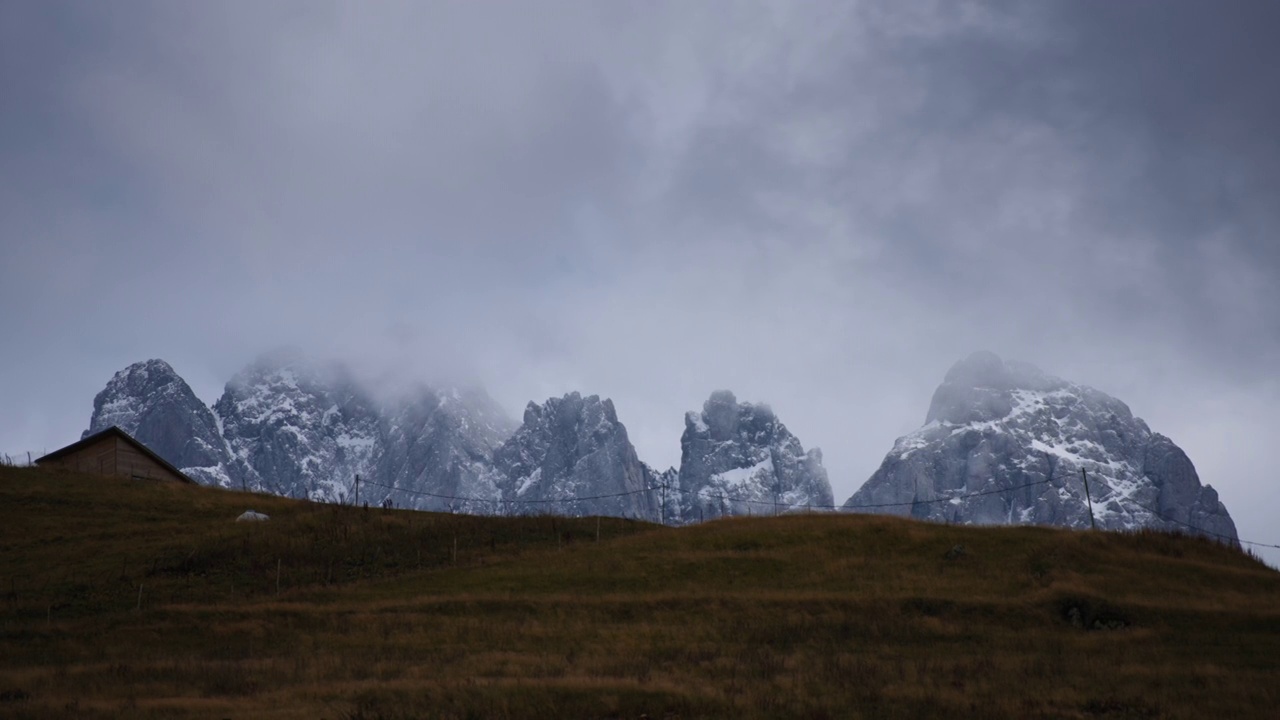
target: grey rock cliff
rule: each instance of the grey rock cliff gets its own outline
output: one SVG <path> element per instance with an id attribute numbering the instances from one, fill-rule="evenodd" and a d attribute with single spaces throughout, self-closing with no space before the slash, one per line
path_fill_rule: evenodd
<path id="1" fill-rule="evenodd" d="M 369 487 L 369 496 L 376 500 L 389 499 L 395 506 L 438 511 L 458 511 L 491 514 L 499 509 L 501 496 L 490 470 L 493 451 L 514 431 L 514 424 L 482 390 L 437 392 L 423 387 L 413 396 L 397 404 L 388 414 L 383 451 L 376 475 L 386 487 Z M 477 498 L 492 502 L 480 502 L 457 498 Z"/>
<path id="2" fill-rule="evenodd" d="M 649 470 L 639 460 L 623 425 L 618 420 L 612 401 L 593 395 L 584 397 L 575 392 L 540 404 L 531 403 L 526 407 L 522 426 L 493 454 L 494 482 L 512 512 L 543 512 L 573 515 L 595 514 L 656 520 L 658 514 L 653 495 L 648 486 Z M 589 500 L 572 499 L 599 496 L 615 496 Z"/>
<path id="3" fill-rule="evenodd" d="M 682 454 L 679 476 L 678 520 L 688 522 L 727 515 L 768 514 L 813 506 L 830 508 L 833 503 L 832 491 L 822 461 L 821 451 L 815 448 L 806 452 L 797 438 L 791 434 L 768 406 L 761 404 L 739 403 L 731 391 L 716 391 L 705 403 L 702 412 L 687 412 L 681 442 Z"/>
<path id="4" fill-rule="evenodd" d="M 355 476 L 363 478 L 358 499 L 372 505 L 390 501 L 399 508 L 481 510 L 439 496 L 497 497 L 488 465 L 493 451 L 515 426 L 481 390 L 421 390 L 408 398 L 384 407 L 371 397 L 342 366 L 317 364 L 292 349 L 265 354 L 234 377 L 212 410 L 204 405 L 168 365 L 156 360 L 136 364 L 117 374 L 96 399 L 90 433 L 117 424 L 201 483 L 332 502 L 355 501 Z"/>
<path id="5" fill-rule="evenodd" d="M 197 481 L 209 484 L 227 485 L 232 482 L 227 472 L 230 456 L 221 436 L 216 418 L 172 367 L 162 360 L 154 359 L 134 364 L 115 374 L 95 399 L 89 426 L 82 438 L 116 425 Z"/>
<path id="6" fill-rule="evenodd" d="M 280 351 L 263 356 L 230 380 L 214 408 L 222 423 L 223 433 L 232 454 L 233 472 L 247 489 L 297 497 L 338 501 L 348 498 L 355 475 L 372 478 L 384 449 L 378 407 L 339 366 L 318 366 L 293 351 Z"/>
<path id="7" fill-rule="evenodd" d="M 1150 430 L 1123 402 L 1097 390 L 1053 377 L 1026 363 L 1006 362 L 992 353 L 977 353 L 953 366 L 935 393 L 923 428 L 899 439 L 872 477 L 844 504 L 845 509 L 903 515 L 939 521 L 981 524 L 1030 523 L 1085 528 L 1091 523 L 1080 470 L 1088 472 L 1097 526 L 1106 529 L 1160 528 L 1191 532 L 1187 525 L 1235 541 L 1235 525 L 1212 487 L 1202 485 L 1190 460 L 1171 440 Z"/>

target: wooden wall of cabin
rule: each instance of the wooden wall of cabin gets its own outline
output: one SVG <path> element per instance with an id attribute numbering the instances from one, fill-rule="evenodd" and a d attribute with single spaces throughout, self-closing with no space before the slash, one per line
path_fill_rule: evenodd
<path id="1" fill-rule="evenodd" d="M 115 462 L 113 474 L 125 477 L 142 478 L 147 479 L 181 481 L 175 474 L 138 450 L 128 442 L 120 438 L 115 438 Z"/>
<path id="2" fill-rule="evenodd" d="M 106 437 L 56 461 L 56 465 L 73 471 L 94 474 L 116 474 L 116 437 Z"/>

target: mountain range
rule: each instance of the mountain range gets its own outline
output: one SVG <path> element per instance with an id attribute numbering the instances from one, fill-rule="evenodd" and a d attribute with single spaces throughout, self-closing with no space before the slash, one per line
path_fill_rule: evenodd
<path id="1" fill-rule="evenodd" d="M 317 363 L 294 350 L 266 354 L 235 375 L 212 406 L 205 405 L 171 366 L 159 359 L 137 363 L 117 372 L 95 399 L 87 435 L 116 424 L 203 484 L 330 502 L 359 502 L 429 510 L 492 514 L 530 513 L 597 514 L 684 523 L 728 516 L 837 508 L 819 450 L 805 448 L 767 405 L 740 401 L 729 390 L 712 392 L 700 411 L 686 412 L 679 467 L 660 471 L 640 461 L 611 400 L 575 392 L 528 405 L 517 424 L 480 388 L 421 388 L 392 402 L 377 400 L 343 365 Z M 953 523 L 1089 526 L 1111 529 L 1162 528 L 1198 532 L 1235 541 L 1235 526 L 1212 486 L 1202 485 L 1190 460 L 1171 440 L 1150 430 L 1124 403 L 1101 392 L 1045 374 L 1033 366 L 980 352 L 954 365 L 934 395 L 924 427 L 899 439 L 871 478 L 840 507 L 846 511 L 890 513 Z"/>
<path id="2" fill-rule="evenodd" d="M 423 387 L 392 402 L 379 402 L 340 364 L 318 364 L 294 350 L 266 354 L 235 375 L 213 406 L 206 406 L 168 363 L 157 359 L 136 363 L 116 373 L 96 398 L 86 436 L 116 424 L 202 484 L 330 502 L 357 502 L 429 510 L 493 514 L 528 513 L 597 514 L 676 522 L 710 511 L 712 516 L 785 511 L 816 503 L 831 506 L 832 495 L 819 450 L 806 451 L 765 405 L 740 404 L 726 390 L 713 394 L 701 411 L 687 414 L 681 467 L 658 472 L 640 460 L 611 400 L 575 392 L 526 406 L 522 423 L 513 422 L 481 389 Z M 715 500 L 720 495 L 744 500 Z"/>

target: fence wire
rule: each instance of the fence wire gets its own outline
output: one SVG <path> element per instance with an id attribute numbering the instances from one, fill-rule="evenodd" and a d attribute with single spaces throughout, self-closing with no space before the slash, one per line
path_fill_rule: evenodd
<path id="1" fill-rule="evenodd" d="M 447 495 L 397 487 L 365 480 L 362 484 L 413 495 L 464 503 L 479 503 L 492 504 L 496 507 L 529 506 L 550 506 L 598 500 L 613 499 L 652 493 L 671 492 L 694 495 L 703 500 L 770 507 L 777 511 L 852 511 L 882 509 L 898 507 L 914 507 L 965 500 L 971 498 L 1009 493 L 1072 479 L 1076 476 L 1071 474 L 1030 482 L 1011 487 L 951 495 L 929 499 L 898 502 L 851 505 L 804 503 L 790 503 L 739 497 L 721 493 L 710 493 L 667 485 L 646 488 L 627 492 L 564 498 L 518 499 L 501 499 Z M 1252 546 L 1280 549 L 1280 545 L 1230 537 L 1179 520 L 1128 497 L 1100 498 L 1099 501 L 1118 499 L 1164 520 L 1209 537 Z"/>

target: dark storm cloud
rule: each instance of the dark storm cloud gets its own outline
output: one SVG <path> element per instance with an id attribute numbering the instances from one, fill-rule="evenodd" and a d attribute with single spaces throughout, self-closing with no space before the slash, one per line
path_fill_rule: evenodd
<path id="1" fill-rule="evenodd" d="M 838 497 L 846 497 L 869 475 L 897 436 L 921 423 L 934 387 L 952 361 L 984 347 L 1116 394 L 1185 447 L 1237 516 L 1244 536 L 1265 531 L 1280 497 L 1268 484 L 1267 431 L 1279 419 L 1280 261 L 1276 191 L 1280 184 L 1280 62 L 1274 2 L 820 3 L 7 3 L 0 7 L 0 151 L 0 294 L 5 342 L 0 450 L 57 445 L 84 427 L 91 398 L 115 369 L 149 356 L 168 358 L 207 401 L 252 356 L 282 342 L 352 359 L 387 385 L 443 377 L 481 381 L 509 409 L 572 389 L 612 396 L 643 457 L 657 464 L 677 462 L 682 415 L 720 386 L 771 403 L 808 446 L 823 446 Z"/>
<path id="2" fill-rule="evenodd" d="M 1280 271 L 1280 245 L 1274 237 L 1280 215 L 1273 196 L 1280 185 L 1280 137 L 1273 129 L 1280 118 L 1280 95 L 1267 89 L 1280 82 L 1280 53 L 1269 34 L 1280 19 L 1280 9 L 1270 3 L 1072 3 L 1059 3 L 1045 16 L 1043 41 L 1015 46 L 999 42 L 938 43 L 919 50 L 919 65 L 933 87 L 962 88 L 951 112 L 937 113 L 957 126 L 964 119 L 1006 118 L 1053 129 L 1082 170 L 1084 183 L 1074 194 L 1080 230 L 1110 243 L 1152 244 L 1151 255 L 1143 273 L 1097 287 L 1104 303 L 1181 324 L 1185 340 L 1213 338 L 1201 345 L 1210 359 L 1227 362 L 1240 372 L 1267 375 L 1276 363 L 1277 314 L 1256 308 L 1276 306 L 1276 287 L 1260 278 Z M 1225 279 L 1213 271 L 1225 262 L 1232 268 Z M 1092 288 L 1089 277 L 1075 276 L 1077 287 Z M 1244 284 L 1250 292 L 1233 298 L 1236 284 Z M 1101 268 L 1081 268 L 1106 274 L 1105 262 Z"/>
<path id="3" fill-rule="evenodd" d="M 1139 320 L 1164 324 L 1187 350 L 1251 375 L 1268 374 L 1277 361 L 1277 287 L 1268 281 L 1280 267 L 1275 192 L 1280 183 L 1276 122 L 1280 117 L 1280 95 L 1265 90 L 1280 80 L 1280 53 L 1269 37 L 1277 9 L 1267 4 L 1141 3 L 1060 3 L 974 28 L 919 33 L 869 32 L 862 38 L 875 50 L 842 54 L 810 75 L 757 98 L 741 124 L 704 129 L 674 194 L 691 213 L 711 214 L 710 224 L 739 223 L 785 235 L 759 197 L 786 193 L 832 203 L 866 230 L 863 242 L 883 250 L 867 268 L 893 274 L 916 290 L 994 314 L 1012 299 L 1041 316 L 1124 332 Z M 847 130 L 844 143 L 827 143 L 815 159 L 769 140 L 790 123 L 815 116 Z M 1059 323 L 1039 323 L 1047 332 L 1060 332 Z"/>

